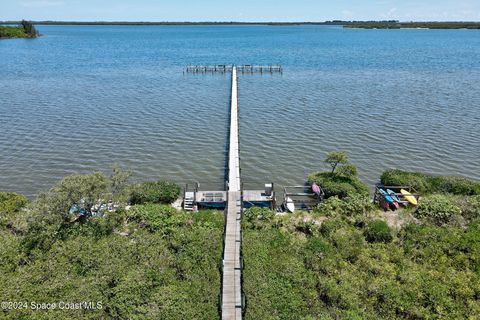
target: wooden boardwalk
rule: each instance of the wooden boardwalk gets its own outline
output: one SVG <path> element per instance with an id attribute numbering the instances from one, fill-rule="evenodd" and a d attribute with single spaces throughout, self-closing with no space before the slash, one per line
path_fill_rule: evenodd
<path id="1" fill-rule="evenodd" d="M 230 127 L 228 188 L 227 192 L 228 198 L 226 217 L 226 223 L 224 239 L 223 265 L 222 284 L 222 319 L 230 319 L 241 320 L 243 310 L 241 280 L 242 275 L 241 256 L 241 216 L 242 212 L 241 195 L 240 163 L 239 156 L 239 134 L 237 84 L 237 69 L 233 66 L 232 73 L 231 112 Z"/>

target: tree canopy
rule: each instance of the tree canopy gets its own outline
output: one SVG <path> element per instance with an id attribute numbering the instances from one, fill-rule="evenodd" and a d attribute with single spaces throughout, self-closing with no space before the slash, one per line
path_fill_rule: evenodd
<path id="1" fill-rule="evenodd" d="M 333 151 L 328 153 L 324 161 L 325 162 L 330 164 L 332 168 L 332 173 L 334 173 L 336 168 L 340 164 L 347 164 L 348 162 L 348 156 L 345 152 L 341 151 Z"/>

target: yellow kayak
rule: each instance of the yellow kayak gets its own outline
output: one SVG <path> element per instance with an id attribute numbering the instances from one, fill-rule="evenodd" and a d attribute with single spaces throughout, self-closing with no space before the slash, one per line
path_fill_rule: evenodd
<path id="1" fill-rule="evenodd" d="M 418 203 L 416 198 L 409 192 L 404 189 L 401 189 L 400 192 L 409 203 L 416 206 Z"/>

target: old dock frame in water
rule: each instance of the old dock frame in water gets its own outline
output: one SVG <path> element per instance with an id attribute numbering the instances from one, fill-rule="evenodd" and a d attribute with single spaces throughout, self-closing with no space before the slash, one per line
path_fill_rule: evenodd
<path id="1" fill-rule="evenodd" d="M 283 73 L 283 67 L 280 65 L 251 65 L 247 64 L 243 65 L 227 65 L 224 64 L 220 65 L 189 65 L 185 67 L 184 72 L 191 73 L 223 73 L 232 72 L 235 67 L 237 72 L 246 73 Z"/>

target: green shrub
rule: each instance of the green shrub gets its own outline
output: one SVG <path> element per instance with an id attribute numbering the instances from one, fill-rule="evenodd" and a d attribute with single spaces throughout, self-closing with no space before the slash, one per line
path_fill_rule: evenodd
<path id="1" fill-rule="evenodd" d="M 267 208 L 257 207 L 253 207 L 246 209 L 243 214 L 244 218 L 248 221 L 263 220 L 267 221 L 272 220 L 275 216 L 275 212 Z"/>
<path id="2" fill-rule="evenodd" d="M 305 246 L 304 255 L 304 262 L 306 267 L 320 271 L 322 270 L 322 262 L 327 255 L 334 255 L 336 251 L 332 246 L 330 242 L 325 239 L 321 237 L 312 236 L 307 238 L 307 242 Z"/>
<path id="3" fill-rule="evenodd" d="M 78 174 L 66 176 L 61 180 L 45 195 L 39 196 L 36 202 L 37 208 L 42 207 L 43 211 L 50 213 L 66 214 L 72 205 L 76 203 L 81 204 L 88 210 L 100 199 L 104 198 L 109 190 L 109 178 L 99 171 L 91 174 Z"/>
<path id="4" fill-rule="evenodd" d="M 314 213 L 321 215 L 321 216 L 332 217 L 345 214 L 344 213 L 344 201 L 335 196 L 328 198 L 320 203 L 314 210 Z"/>
<path id="5" fill-rule="evenodd" d="M 357 260 L 360 255 L 365 243 L 365 239 L 362 233 L 358 230 L 349 225 L 349 226 L 337 229 L 336 231 L 330 234 L 330 238 L 333 244 L 340 254 L 342 258 L 350 262 Z"/>
<path id="6" fill-rule="evenodd" d="M 473 181 L 462 177 L 438 176 L 431 175 L 415 172 L 411 172 L 394 169 L 389 169 L 382 174 L 381 179 L 382 184 L 395 186 L 396 185 L 408 185 L 414 187 L 419 192 L 424 194 L 441 193 L 449 193 L 457 195 L 480 195 L 480 182 Z"/>
<path id="7" fill-rule="evenodd" d="M 448 223 L 453 215 L 458 215 L 462 212 L 452 197 L 447 196 L 443 195 L 433 195 L 423 198 L 419 204 L 415 212 L 415 216 L 419 218 L 425 218 L 437 224 L 443 224 Z"/>
<path id="8" fill-rule="evenodd" d="M 128 189 L 129 183 L 128 183 L 130 176 L 131 178 L 132 173 L 131 171 L 122 169 L 118 164 L 113 164 L 112 172 L 109 178 L 110 182 L 110 190 L 115 200 L 122 200 L 126 202 L 126 198 L 128 198 Z"/>
<path id="9" fill-rule="evenodd" d="M 19 27 L 7 26 L 0 26 L 0 38 L 23 38 L 28 36 L 25 32 L 23 28 Z"/>
<path id="10" fill-rule="evenodd" d="M 307 243 L 305 248 L 310 251 L 318 253 L 328 253 L 332 251 L 332 248 L 330 243 L 324 239 L 317 237 L 310 237 Z"/>
<path id="11" fill-rule="evenodd" d="M 337 173 L 339 175 L 347 177 L 356 177 L 358 174 L 358 170 L 356 166 L 351 164 L 346 164 L 338 168 Z"/>
<path id="12" fill-rule="evenodd" d="M 328 153 L 324 161 L 325 162 L 330 164 L 332 168 L 331 174 L 332 173 L 334 173 L 338 165 L 344 165 L 348 164 L 348 156 L 346 152 L 340 151 L 334 151 Z"/>
<path id="13" fill-rule="evenodd" d="M 331 197 L 320 203 L 315 210 L 315 212 L 323 216 L 334 216 L 339 215 L 348 216 L 363 215 L 373 210 L 374 207 L 368 196 L 357 194 L 353 194 L 343 199 L 340 199 L 336 196 Z"/>
<path id="14" fill-rule="evenodd" d="M 23 233 L 28 227 L 28 222 L 27 224 L 29 214 L 26 212 L 21 212 L 22 208 L 24 208 L 28 203 L 28 199 L 23 195 L 17 193 L 9 192 L 0 192 L 0 228 L 7 226 L 14 233 Z"/>
<path id="15" fill-rule="evenodd" d="M 180 187 L 176 184 L 172 182 L 168 181 L 160 181 L 156 182 L 148 182 L 140 184 L 134 187 L 131 193 L 130 198 L 132 204 L 156 203 L 160 203 L 169 204 L 177 200 L 180 194 Z"/>
<path id="16" fill-rule="evenodd" d="M 28 36 L 33 38 L 38 36 L 38 32 L 34 26 L 30 21 L 22 20 L 20 26 L 18 27 L 22 27 L 24 31 Z"/>
<path id="17" fill-rule="evenodd" d="M 5 215 L 3 214 L 8 214 L 12 213 L 17 212 L 24 207 L 28 203 L 28 199 L 23 195 L 17 193 L 9 192 L 0 192 L 0 214 Z"/>
<path id="18" fill-rule="evenodd" d="M 357 175 L 358 175 L 358 171 L 355 165 L 349 163 L 348 156 L 345 152 L 340 152 L 337 151 L 328 153 L 324 162 L 329 163 L 332 168 L 332 172 L 318 172 L 310 174 L 308 178 L 309 183 L 317 183 L 323 190 L 327 198 L 335 196 L 340 198 L 344 198 L 355 194 L 368 195 L 369 191 L 368 186 L 361 182 Z"/>
<path id="19" fill-rule="evenodd" d="M 338 218 L 334 218 L 336 219 L 330 219 L 323 222 L 320 228 L 320 231 L 323 236 L 327 237 L 331 235 L 336 231 L 349 225 L 348 224 L 348 223 L 342 219 Z"/>
<path id="20" fill-rule="evenodd" d="M 344 214 L 348 216 L 364 215 L 371 211 L 375 208 L 371 200 L 368 196 L 359 194 L 353 194 L 344 199 Z"/>
<path id="21" fill-rule="evenodd" d="M 165 229 L 176 223 L 171 218 L 177 213 L 176 209 L 166 205 L 158 204 L 146 204 L 144 205 L 138 205 L 134 206 L 128 211 L 127 215 L 128 221 L 133 221 L 139 223 L 143 227 L 147 228 L 150 232 L 165 231 L 169 231 Z"/>
<path id="22" fill-rule="evenodd" d="M 392 186 L 411 186 L 421 193 L 425 193 L 429 190 L 430 186 L 424 174 L 415 172 L 409 172 L 396 169 L 389 169 L 384 172 L 381 176 L 380 180 L 383 185 Z"/>
<path id="23" fill-rule="evenodd" d="M 308 179 L 309 183 L 315 183 L 321 186 L 321 187 L 325 193 L 326 198 L 336 196 L 340 198 L 344 198 L 353 195 L 357 194 L 364 195 L 369 195 L 368 186 L 361 182 L 359 178 L 355 176 L 346 176 L 328 172 L 317 172 L 309 175 Z"/>
<path id="24" fill-rule="evenodd" d="M 459 195 L 480 195 L 480 182 L 471 181 L 465 178 L 460 177 L 444 176 L 427 176 L 427 180 L 431 186 L 431 192 L 448 193 Z"/>
<path id="25" fill-rule="evenodd" d="M 245 228 L 250 229 L 261 229 L 268 226 L 275 216 L 275 212 L 267 208 L 256 207 L 252 207 L 244 210 L 243 215 L 244 219 L 242 219 L 242 223 Z"/>
<path id="26" fill-rule="evenodd" d="M 368 223 L 364 234 L 367 241 L 372 243 L 375 242 L 382 242 L 386 243 L 391 242 L 393 238 L 391 232 L 390 228 L 385 221 L 381 220 L 375 220 Z"/>
<path id="27" fill-rule="evenodd" d="M 461 208 L 463 217 L 470 221 L 472 221 L 480 218 L 480 195 L 476 195 L 478 196 L 474 196 L 466 197 L 465 201 L 462 204 Z"/>

